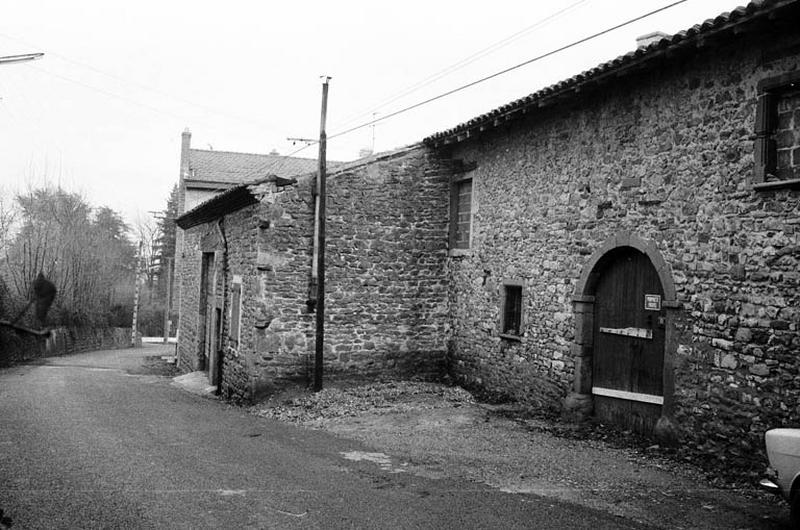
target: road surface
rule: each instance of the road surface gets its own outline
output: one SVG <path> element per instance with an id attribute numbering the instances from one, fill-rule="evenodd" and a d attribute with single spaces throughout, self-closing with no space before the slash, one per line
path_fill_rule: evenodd
<path id="1" fill-rule="evenodd" d="M 171 378 L 146 373 L 145 357 L 162 354 L 164 346 L 147 346 L 141 349 L 105 351 L 61 357 L 0 370 L 0 507 L 5 525 L 15 529 L 42 528 L 455 528 L 643 528 L 638 524 L 598 511 L 531 495 L 505 493 L 472 482 L 422 478 L 369 454 L 371 450 L 358 442 L 249 415 L 238 407 L 186 392 L 172 384 Z"/>

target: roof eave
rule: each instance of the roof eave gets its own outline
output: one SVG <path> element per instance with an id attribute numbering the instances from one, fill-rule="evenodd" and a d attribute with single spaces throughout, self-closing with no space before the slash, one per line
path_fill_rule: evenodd
<path id="1" fill-rule="evenodd" d="M 481 133 L 495 128 L 535 109 L 544 108 L 592 89 L 610 80 L 647 69 L 661 60 L 689 50 L 705 46 L 709 41 L 728 32 L 739 33 L 743 26 L 772 15 L 777 11 L 793 4 L 797 5 L 797 0 L 778 0 L 768 6 L 754 2 L 693 27 L 660 40 L 642 49 L 635 50 L 568 79 L 542 89 L 534 93 L 502 106 L 450 129 L 424 138 L 423 143 L 433 148 L 460 143 Z M 727 20 L 722 23 L 717 21 L 726 14 Z"/>
<path id="2" fill-rule="evenodd" d="M 252 195 L 247 185 L 239 185 L 200 204 L 177 218 L 176 223 L 181 229 L 185 230 L 217 219 L 251 205 L 258 203 L 256 197 Z"/>

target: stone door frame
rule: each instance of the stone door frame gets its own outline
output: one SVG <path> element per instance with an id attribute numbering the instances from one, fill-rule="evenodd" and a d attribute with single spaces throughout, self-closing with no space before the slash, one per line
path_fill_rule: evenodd
<path id="1" fill-rule="evenodd" d="M 664 291 L 662 303 L 665 315 L 665 345 L 663 371 L 663 395 L 662 415 L 658 422 L 656 431 L 672 430 L 672 420 L 674 405 L 674 374 L 673 367 L 677 344 L 676 322 L 681 305 L 677 300 L 676 291 L 669 266 L 665 261 L 654 242 L 642 238 L 628 231 L 622 231 L 605 241 L 603 245 L 594 252 L 584 266 L 572 300 L 575 319 L 575 331 L 572 352 L 575 367 L 573 388 L 565 400 L 564 407 L 565 415 L 576 420 L 583 420 L 591 416 L 593 409 L 592 387 L 594 343 L 593 333 L 595 298 L 595 288 L 600 274 L 601 262 L 606 255 L 618 248 L 627 247 L 634 248 L 647 256 L 656 270 Z"/>

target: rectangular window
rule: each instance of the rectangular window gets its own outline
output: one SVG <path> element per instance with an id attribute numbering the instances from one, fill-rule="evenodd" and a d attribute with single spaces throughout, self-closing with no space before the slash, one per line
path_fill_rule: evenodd
<path id="1" fill-rule="evenodd" d="M 754 146 L 755 172 L 754 177 L 754 188 L 761 189 L 800 184 L 800 74 L 794 73 L 763 80 L 759 84 L 759 92 L 755 128 L 756 138 Z"/>
<path id="2" fill-rule="evenodd" d="M 451 213 L 450 246 L 451 249 L 469 249 L 472 224 L 472 179 L 464 179 L 456 182 L 452 185 L 451 200 Z"/>
<path id="3" fill-rule="evenodd" d="M 519 338 L 522 334 L 523 312 L 523 283 L 520 281 L 503 281 L 501 324 L 501 336 L 509 338 Z"/>
<path id="4" fill-rule="evenodd" d="M 235 347 L 239 346 L 240 341 L 242 294 L 242 286 L 241 281 L 232 284 L 232 288 L 229 336 L 230 340 L 234 343 Z"/>

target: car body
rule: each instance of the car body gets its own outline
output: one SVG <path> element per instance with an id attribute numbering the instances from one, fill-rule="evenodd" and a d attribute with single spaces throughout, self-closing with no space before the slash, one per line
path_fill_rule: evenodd
<path id="1" fill-rule="evenodd" d="M 769 476 L 760 481 L 760 486 L 765 489 L 781 495 L 790 503 L 792 527 L 800 529 L 800 429 L 786 428 L 768 430 L 765 435 L 765 445 L 770 467 Z"/>

